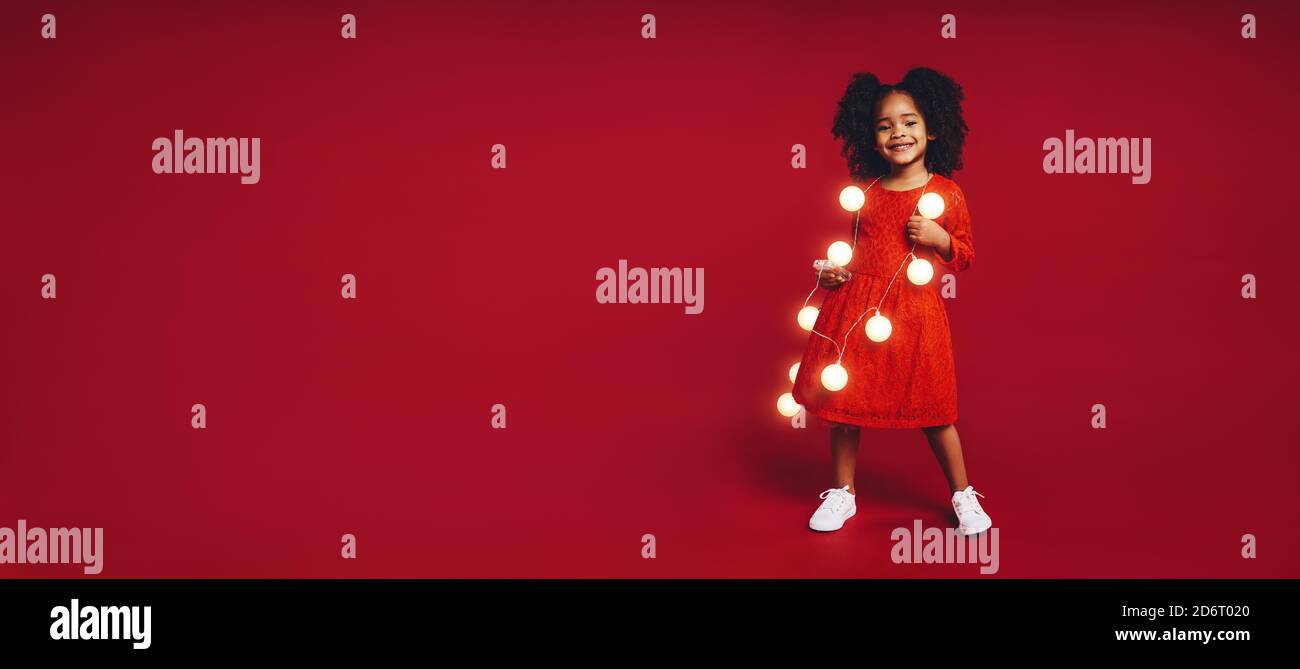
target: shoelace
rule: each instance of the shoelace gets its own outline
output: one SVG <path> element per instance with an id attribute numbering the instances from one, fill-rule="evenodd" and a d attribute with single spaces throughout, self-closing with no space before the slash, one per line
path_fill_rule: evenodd
<path id="1" fill-rule="evenodd" d="M 818 496 L 825 501 L 821 507 L 836 512 L 838 512 L 843 505 L 847 503 L 848 495 L 847 491 L 842 488 L 833 488 L 825 491 Z"/>
<path id="2" fill-rule="evenodd" d="M 958 514 L 968 511 L 975 511 L 982 512 L 982 508 L 974 496 L 985 497 L 980 493 L 972 488 L 970 492 L 960 491 L 955 499 Z"/>

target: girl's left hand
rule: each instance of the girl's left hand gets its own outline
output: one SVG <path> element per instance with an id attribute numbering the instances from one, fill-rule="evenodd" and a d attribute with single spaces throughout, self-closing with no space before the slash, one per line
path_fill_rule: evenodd
<path id="1" fill-rule="evenodd" d="M 908 241 L 930 246 L 937 246 L 947 238 L 948 234 L 946 230 L 936 222 L 930 219 L 915 214 L 909 218 L 905 229 Z"/>

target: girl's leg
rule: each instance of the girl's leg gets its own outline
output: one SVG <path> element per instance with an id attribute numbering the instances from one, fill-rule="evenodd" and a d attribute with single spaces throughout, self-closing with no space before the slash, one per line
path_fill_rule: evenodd
<path id="1" fill-rule="evenodd" d="M 968 486 L 968 482 L 958 432 L 953 424 L 939 426 L 927 427 L 922 428 L 933 452 L 941 467 L 950 487 L 953 492 L 963 490 Z"/>
<path id="2" fill-rule="evenodd" d="M 843 424 L 834 424 L 831 428 L 831 448 L 832 460 L 835 472 L 835 486 L 841 488 L 848 484 L 850 494 L 856 494 L 854 483 L 857 453 L 860 439 L 860 430 L 858 426 Z"/>

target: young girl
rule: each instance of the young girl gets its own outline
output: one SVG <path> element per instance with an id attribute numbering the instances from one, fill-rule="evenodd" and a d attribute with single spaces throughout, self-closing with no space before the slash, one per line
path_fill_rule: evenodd
<path id="1" fill-rule="evenodd" d="M 813 530 L 834 531 L 856 513 L 854 476 L 861 427 L 922 429 L 948 481 L 961 535 L 977 534 L 992 526 L 967 479 L 957 428 L 955 373 L 948 320 L 937 278 L 919 286 L 908 280 L 906 266 L 912 254 L 955 272 L 969 269 L 974 256 L 969 213 L 962 190 L 949 177 L 962 167 L 961 153 L 967 129 L 961 111 L 962 89 L 951 79 L 929 68 L 914 68 L 896 85 L 883 84 L 871 73 L 855 74 L 839 104 L 831 133 L 842 141 L 851 176 L 862 184 L 867 199 L 859 214 L 852 259 L 845 267 L 819 272 L 819 285 L 827 290 L 791 393 L 804 410 L 831 423 L 831 452 L 836 486 L 820 494 L 824 501 L 809 520 Z M 877 312 L 889 319 L 893 330 L 883 342 L 869 340 L 860 324 Z M 916 205 L 925 193 L 938 193 L 944 200 L 944 211 L 935 221 L 921 216 Z M 828 390 L 821 381 L 824 368 L 837 362 L 848 372 L 847 384 L 837 391 Z"/>

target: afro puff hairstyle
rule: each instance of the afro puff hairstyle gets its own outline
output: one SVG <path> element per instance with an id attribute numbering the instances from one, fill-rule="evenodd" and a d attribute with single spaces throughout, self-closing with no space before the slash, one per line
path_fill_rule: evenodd
<path id="1" fill-rule="evenodd" d="M 875 150 L 876 136 L 873 115 L 878 103 L 891 91 L 902 91 L 911 96 L 925 122 L 928 134 L 934 134 L 936 139 L 927 143 L 924 160 L 927 170 L 951 178 L 952 173 L 962 168 L 961 154 L 968 129 L 962 115 L 961 102 L 964 98 L 961 87 L 952 79 L 930 68 L 918 67 L 909 70 L 899 84 L 883 84 L 873 73 L 857 73 L 853 75 L 844 95 L 839 101 L 832 128 L 832 136 L 843 141 L 841 153 L 847 161 L 851 178 L 861 181 L 890 174 L 891 168 L 889 162 Z"/>

